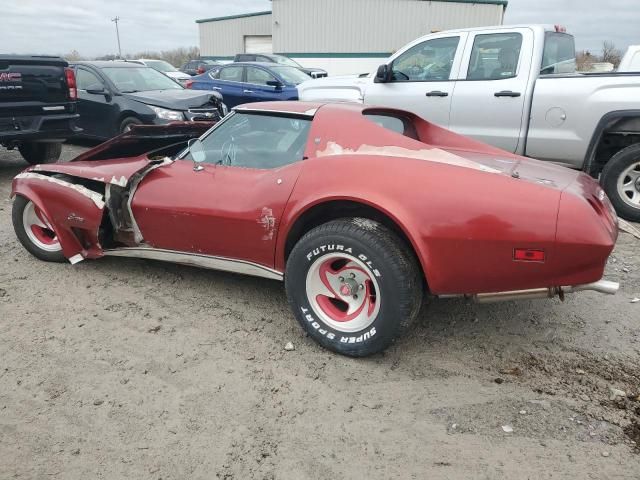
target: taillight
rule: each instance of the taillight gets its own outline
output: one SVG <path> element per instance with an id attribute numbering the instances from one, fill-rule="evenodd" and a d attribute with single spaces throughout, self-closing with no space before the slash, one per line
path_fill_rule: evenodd
<path id="1" fill-rule="evenodd" d="M 518 248 L 514 249 L 513 259 L 516 261 L 541 262 L 545 262 L 545 254 L 544 250 L 539 249 Z"/>
<path id="2" fill-rule="evenodd" d="M 66 67 L 65 70 L 65 75 L 68 88 L 68 95 L 71 100 L 77 100 L 77 86 L 76 81 L 75 74 L 73 69 Z"/>
<path id="3" fill-rule="evenodd" d="M 193 81 L 191 80 L 187 80 L 185 83 L 185 88 L 189 89 L 192 88 Z"/>

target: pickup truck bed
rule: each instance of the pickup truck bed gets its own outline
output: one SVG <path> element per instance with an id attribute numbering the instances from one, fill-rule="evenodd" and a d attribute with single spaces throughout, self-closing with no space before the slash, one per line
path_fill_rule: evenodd
<path id="1" fill-rule="evenodd" d="M 54 161 L 59 157 L 61 142 L 81 131 L 75 125 L 75 121 L 78 117 L 76 110 L 76 95 L 75 78 L 66 61 L 58 57 L 0 55 L 0 144 L 8 149 L 18 148 L 25 159 L 30 163 L 44 163 Z"/>

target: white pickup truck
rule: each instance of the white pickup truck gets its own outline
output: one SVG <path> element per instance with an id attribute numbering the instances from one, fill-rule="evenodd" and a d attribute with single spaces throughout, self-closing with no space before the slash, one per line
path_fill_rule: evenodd
<path id="1" fill-rule="evenodd" d="M 583 170 L 598 178 L 620 216 L 633 221 L 640 221 L 640 74 L 618 73 L 614 72 L 586 74 L 575 73 L 575 50 L 573 37 L 557 26 L 528 25 L 473 28 L 441 32 L 422 37 L 401 48 L 372 74 L 347 77 L 331 77 L 304 82 L 298 87 L 300 100 L 315 101 L 333 100 L 354 101 L 409 110 L 439 125 L 509 151 Z"/>

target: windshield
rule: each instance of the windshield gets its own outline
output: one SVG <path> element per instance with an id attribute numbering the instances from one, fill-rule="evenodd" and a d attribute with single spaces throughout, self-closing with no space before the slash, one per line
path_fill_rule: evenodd
<path id="1" fill-rule="evenodd" d="M 308 75 L 301 71 L 296 68 L 287 66 L 276 66 L 271 69 L 279 76 L 288 84 L 298 85 L 299 84 L 310 79 L 309 75 Z"/>
<path id="2" fill-rule="evenodd" d="M 114 84 L 121 93 L 132 93 L 142 91 L 178 89 L 183 89 L 183 87 L 168 77 L 152 68 L 142 66 L 129 68 L 115 67 L 106 67 L 102 69 L 104 73 Z"/>
<path id="3" fill-rule="evenodd" d="M 270 57 L 278 64 L 285 65 L 295 67 L 301 67 L 298 63 L 291 59 L 290 58 L 278 55 L 274 55 Z"/>
<path id="4" fill-rule="evenodd" d="M 166 61 L 158 60 L 145 60 L 145 64 L 149 67 L 161 72 L 174 72 L 179 71 Z"/>

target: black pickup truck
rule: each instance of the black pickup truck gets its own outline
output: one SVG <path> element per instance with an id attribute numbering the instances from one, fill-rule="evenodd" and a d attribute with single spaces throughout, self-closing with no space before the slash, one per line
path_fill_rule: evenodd
<path id="1" fill-rule="evenodd" d="M 60 157 L 62 141 L 82 131 L 75 126 L 75 121 L 79 116 L 76 110 L 77 91 L 74 72 L 63 58 L 51 56 L 28 56 L 0 55 L 0 145 L 9 149 L 18 148 L 24 159 L 31 164 L 55 162 Z"/>

